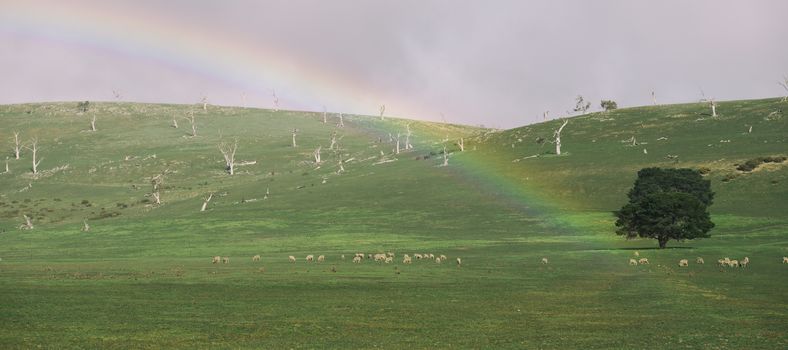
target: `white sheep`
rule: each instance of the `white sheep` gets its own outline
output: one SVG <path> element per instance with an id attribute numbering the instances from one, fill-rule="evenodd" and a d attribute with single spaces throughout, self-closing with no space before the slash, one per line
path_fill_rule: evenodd
<path id="1" fill-rule="evenodd" d="M 323 255 L 319 255 L 316 262 L 321 263 L 325 261 L 325 256 Z"/>
<path id="2" fill-rule="evenodd" d="M 788 257 L 783 257 L 782 263 L 784 264 L 788 264 Z"/>
<path id="3" fill-rule="evenodd" d="M 548 259 L 545 257 L 544 256 L 541 260 L 541 263 L 545 265 L 548 264 Z"/>
<path id="4" fill-rule="evenodd" d="M 311 255 L 307 255 L 306 257 L 306 261 L 308 262 L 312 262 L 314 260 L 314 256 L 310 254 Z"/>
<path id="5" fill-rule="evenodd" d="M 388 264 L 393 262 L 393 257 L 389 257 L 391 256 L 385 258 L 385 263 Z"/>
<path id="6" fill-rule="evenodd" d="M 718 259 L 718 266 L 725 266 L 726 264 L 725 260 L 723 259 Z"/>
<path id="7" fill-rule="evenodd" d="M 435 258 L 434 254 L 429 254 L 429 258 L 431 259 L 435 259 Z"/>
<path id="8" fill-rule="evenodd" d="M 638 261 L 639 264 L 644 265 L 649 264 L 649 260 L 646 258 L 640 258 Z"/>
<path id="9" fill-rule="evenodd" d="M 747 267 L 749 262 L 749 259 L 746 257 L 744 257 L 746 258 L 739 262 L 739 263 L 741 267 Z"/>
<path id="10" fill-rule="evenodd" d="M 221 257 L 219 256 L 213 256 L 212 259 L 212 264 L 216 264 L 221 262 Z"/>
<path id="11" fill-rule="evenodd" d="M 383 261 L 386 259 L 386 255 L 381 253 L 374 255 L 374 261 L 378 262 Z"/>
<path id="12" fill-rule="evenodd" d="M 701 257 L 697 257 L 696 259 L 696 263 L 699 264 L 705 264 L 705 262 L 703 258 Z"/>
<path id="13" fill-rule="evenodd" d="M 415 255 L 414 253 L 414 258 L 418 260 L 422 259 L 423 258 L 422 254 L 416 253 Z"/>
<path id="14" fill-rule="evenodd" d="M 341 260 L 345 260 L 345 256 L 343 253 L 341 256 Z"/>
<path id="15" fill-rule="evenodd" d="M 392 252 L 387 252 L 387 257 L 389 257 L 394 258 L 395 256 L 396 255 Z"/>
<path id="16" fill-rule="evenodd" d="M 447 260 L 447 256 L 442 254 L 440 255 L 440 259 L 444 261 Z"/>
<path id="17" fill-rule="evenodd" d="M 229 264 L 229 257 L 224 257 L 223 259 L 223 263 L 225 264 Z"/>
<path id="18" fill-rule="evenodd" d="M 261 260 L 261 256 L 259 255 L 255 255 L 252 257 L 252 261 L 255 262 L 259 261 Z"/>
<path id="19" fill-rule="evenodd" d="M 296 262 L 296 258 L 293 256 L 291 255 L 288 257 L 289 261 L 289 262 L 294 263 Z"/>
<path id="20" fill-rule="evenodd" d="M 402 263 L 405 264 L 411 264 L 412 260 L 411 261 L 411 257 L 406 254 L 403 259 Z"/>
<path id="21" fill-rule="evenodd" d="M 729 265 L 731 267 L 739 267 L 739 261 L 737 260 L 730 260 Z"/>
<path id="22" fill-rule="evenodd" d="M 456 260 L 457 265 L 459 268 L 462 264 L 462 259 L 459 257 L 457 257 Z"/>
<path id="23" fill-rule="evenodd" d="M 443 260 L 439 257 L 436 257 L 435 260 L 436 263 L 440 264 L 442 261 Z"/>
<path id="24" fill-rule="evenodd" d="M 688 265 L 688 260 L 686 259 L 681 259 L 679 262 L 679 266 L 682 267 L 687 267 Z"/>
<path id="25" fill-rule="evenodd" d="M 363 259 L 359 256 L 355 256 L 352 260 L 353 263 L 360 263 L 362 260 Z"/>
<path id="26" fill-rule="evenodd" d="M 639 257 L 640 255 L 638 251 L 634 251 L 634 255 L 635 257 Z"/>
<path id="27" fill-rule="evenodd" d="M 630 258 L 628 264 L 634 266 L 638 265 L 638 261 L 636 259 Z"/>

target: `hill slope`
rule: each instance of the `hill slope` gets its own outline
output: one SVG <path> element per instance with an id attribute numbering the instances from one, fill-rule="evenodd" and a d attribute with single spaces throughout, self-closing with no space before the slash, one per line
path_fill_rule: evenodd
<path id="1" fill-rule="evenodd" d="M 207 112 L 193 106 L 94 103 L 86 114 L 73 103 L 0 106 L 1 138 L 10 150 L 15 129 L 25 141 L 37 136 L 41 173 L 31 175 L 31 150 L 23 150 L 21 160 L 9 160 L 9 173 L 0 175 L 0 319 L 2 348 L 56 347 L 253 348 L 425 347 L 452 348 L 634 348 L 717 347 L 778 348 L 787 345 L 788 299 L 783 292 L 788 273 L 778 260 L 788 252 L 784 164 L 767 164 L 749 173 L 737 172 L 734 165 L 756 157 L 784 155 L 788 128 L 778 100 L 720 102 L 719 117 L 710 118 L 701 104 L 633 108 L 572 118 L 562 134 L 564 155 L 554 156 L 549 143 L 536 144 L 537 136 L 549 140 L 559 121 L 496 132 L 471 127 L 346 115 L 342 129 L 333 113 L 324 125 L 322 114 L 209 106 Z M 668 244 L 672 249 L 654 250 L 654 241 L 625 241 L 613 235 L 611 211 L 621 206 L 638 169 L 647 166 L 708 167 L 716 197 L 712 212 L 717 226 L 708 240 Z M 238 140 L 237 161 L 253 162 L 227 175 L 218 144 Z M 749 269 L 721 269 L 711 264 L 717 258 L 746 256 L 754 260 Z M 390 252 L 397 254 L 393 264 L 349 261 L 355 253 Z M 419 260 L 404 265 L 402 255 L 416 253 L 447 254 L 449 262 Z M 151 179 L 162 173 L 161 205 L 153 204 Z M 704 256 L 708 264 L 678 269 L 677 259 Z M 635 248 L 652 261 L 650 265 L 627 266 Z M 397 132 L 403 149 L 409 124 L 414 149 L 395 153 Z M 18 230 L 23 214 L 33 218 L 34 230 Z M 326 264 L 306 263 L 306 254 L 326 255 Z M 193 138 L 186 116 L 195 113 L 197 136 Z M 214 255 L 229 256 L 230 264 L 210 264 Z M 205 213 L 200 211 L 204 197 L 214 193 Z M 98 131 L 85 131 L 95 114 Z M 447 166 L 442 166 L 444 145 L 450 153 Z M 316 148 L 321 147 L 321 164 L 313 159 Z M 329 150 L 334 132 L 339 148 Z M 92 229 L 80 232 L 85 219 Z M 291 145 L 293 128 L 298 146 Z M 465 151 L 455 144 L 462 137 Z"/>

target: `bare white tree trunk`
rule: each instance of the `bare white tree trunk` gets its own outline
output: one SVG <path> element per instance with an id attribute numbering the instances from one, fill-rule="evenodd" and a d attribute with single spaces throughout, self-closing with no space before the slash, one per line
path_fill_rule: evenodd
<path id="1" fill-rule="evenodd" d="M 154 204 L 158 204 L 157 205 L 161 204 L 160 189 L 163 183 L 163 178 L 164 174 L 160 174 L 151 178 L 152 191 L 151 196 L 152 196 L 154 200 Z"/>
<path id="2" fill-rule="evenodd" d="M 717 117 L 717 114 L 716 109 L 717 105 L 714 99 L 710 99 L 709 102 L 712 109 L 712 117 Z"/>
<path id="3" fill-rule="evenodd" d="M 448 153 L 446 149 L 446 147 L 444 144 L 443 149 L 443 162 L 442 166 L 448 166 Z"/>
<path id="4" fill-rule="evenodd" d="M 783 78 L 783 82 L 779 82 L 777 83 L 781 86 L 788 92 L 788 76 L 784 76 Z M 788 95 L 787 95 L 783 97 L 781 101 L 784 102 L 788 101 Z"/>
<path id="5" fill-rule="evenodd" d="M 96 116 L 95 113 L 92 117 L 90 124 L 91 126 L 91 130 L 89 131 L 97 131 L 95 124 L 96 120 Z"/>
<path id="6" fill-rule="evenodd" d="M 563 124 L 561 126 L 558 130 L 556 130 L 554 135 L 555 137 L 556 155 L 560 155 L 561 153 L 561 142 L 560 135 L 564 127 L 568 124 L 568 120 L 564 120 Z"/>
<path id="7" fill-rule="evenodd" d="M 269 188 L 269 187 L 266 188 L 266 192 L 264 198 L 264 199 L 268 199 L 269 195 L 270 195 Z"/>
<path id="8" fill-rule="evenodd" d="M 408 150 L 413 148 L 412 144 L 410 142 L 410 138 L 412 134 L 410 129 L 409 124 L 406 124 L 406 130 L 407 128 L 405 144 L 405 149 Z"/>
<path id="9" fill-rule="evenodd" d="M 208 204 L 212 198 L 213 197 L 213 193 L 208 193 L 210 194 L 206 197 L 204 197 L 204 201 L 203 203 L 200 211 L 203 212 L 207 209 Z"/>
<path id="10" fill-rule="evenodd" d="M 337 173 L 341 173 L 345 171 L 343 164 L 343 160 L 341 158 L 338 163 L 339 169 L 337 172 Z"/>
<path id="11" fill-rule="evenodd" d="M 298 131 L 297 129 L 293 129 L 292 134 L 292 147 L 295 148 L 297 147 L 296 139 L 296 135 Z"/>
<path id="12" fill-rule="evenodd" d="M 460 151 L 463 152 L 464 152 L 464 139 L 462 138 L 461 137 L 458 143 L 459 148 L 460 146 Z"/>
<path id="13" fill-rule="evenodd" d="M 238 144 L 238 140 L 236 138 L 233 144 L 225 143 L 224 142 L 220 143 L 218 147 L 224 158 L 226 163 L 226 169 L 230 175 L 234 175 L 235 160 L 234 158 L 237 148 Z"/>
<path id="14" fill-rule="evenodd" d="M 314 151 L 314 155 L 315 163 L 319 165 L 321 162 L 321 153 L 322 146 L 320 146 Z"/>
<path id="15" fill-rule="evenodd" d="M 343 113 L 339 113 L 339 122 L 338 127 L 344 127 L 343 118 Z"/>
<path id="16" fill-rule="evenodd" d="M 11 172 L 9 170 L 9 162 L 8 164 L 9 157 L 6 157 L 5 164 L 5 172 L 3 173 L 7 173 Z"/>
<path id="17" fill-rule="evenodd" d="M 40 163 L 42 159 L 38 160 L 37 159 L 37 140 L 38 139 L 34 138 L 31 141 L 31 146 L 27 147 L 32 153 L 32 168 L 33 174 L 37 174 L 37 168 Z"/>
<path id="18" fill-rule="evenodd" d="M 323 106 L 323 115 L 322 113 L 323 120 L 323 124 L 326 124 L 327 122 L 327 110 L 325 106 Z"/>
<path id="19" fill-rule="evenodd" d="M 544 113 L 543 111 L 543 121 L 546 121 L 547 117 L 548 119 L 549 111 L 545 111 Z"/>
<path id="20" fill-rule="evenodd" d="M 191 127 L 192 131 L 191 135 L 192 137 L 196 137 L 197 136 L 196 125 L 195 114 L 193 110 L 189 112 L 189 117 L 188 115 L 187 120 L 189 120 Z"/>
<path id="21" fill-rule="evenodd" d="M 23 215 L 24 220 L 25 218 L 25 223 L 20 226 L 20 229 L 27 230 L 32 230 L 34 227 L 32 223 L 31 218 L 26 215 Z"/>
<path id="22" fill-rule="evenodd" d="M 172 127 L 177 129 L 178 128 L 178 124 L 176 119 L 174 118 L 173 117 L 172 123 L 171 127 L 172 125 Z"/>
<path id="23" fill-rule="evenodd" d="M 396 149 L 395 153 L 398 154 L 400 153 L 400 133 L 397 133 L 396 142 Z"/>
<path id="24" fill-rule="evenodd" d="M 752 133 L 752 129 L 753 127 L 751 124 L 748 129 L 748 133 Z"/>
<path id="25" fill-rule="evenodd" d="M 14 132 L 14 145 L 15 143 L 14 150 L 14 155 L 16 160 L 20 159 L 20 150 L 22 145 L 21 144 L 19 138 L 19 132 L 15 131 Z"/>
<path id="26" fill-rule="evenodd" d="M 384 115 L 386 107 L 384 104 L 382 105 L 381 105 L 379 109 L 380 115 L 381 120 L 384 120 Z"/>
<path id="27" fill-rule="evenodd" d="M 656 96 L 655 95 L 655 91 L 652 91 L 651 93 L 653 104 L 654 105 L 656 106 L 657 104 Z"/>
<path id="28" fill-rule="evenodd" d="M 204 111 L 207 111 L 207 107 L 208 103 L 207 96 L 203 96 L 201 99 L 202 107 Z"/>
<path id="29" fill-rule="evenodd" d="M 274 107 L 274 110 L 276 113 L 279 109 L 279 99 L 277 95 L 276 94 L 275 90 L 272 90 L 272 95 Z"/>
<path id="30" fill-rule="evenodd" d="M 90 230 L 90 226 L 87 222 L 87 220 L 83 220 L 83 226 L 81 230 L 83 232 L 89 232 Z"/>
<path id="31" fill-rule="evenodd" d="M 331 150 L 333 150 L 335 145 L 336 145 L 336 132 L 333 132 L 332 134 L 330 147 L 328 148 Z"/>

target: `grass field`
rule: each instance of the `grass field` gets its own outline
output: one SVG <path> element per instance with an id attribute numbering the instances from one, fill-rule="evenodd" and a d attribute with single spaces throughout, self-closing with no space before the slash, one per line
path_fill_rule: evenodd
<path id="1" fill-rule="evenodd" d="M 562 134 L 564 155 L 551 154 L 553 144 L 536 144 L 536 137 L 550 138 L 559 120 L 505 131 L 386 118 L 344 116 L 345 128 L 337 128 L 335 114 L 323 125 L 321 114 L 222 107 L 195 109 L 198 137 L 192 137 L 185 117 L 192 106 L 94 103 L 88 113 L 77 112 L 76 102 L 0 106 L 0 141 L 9 155 L 15 129 L 23 140 L 38 137 L 41 175 L 31 176 L 30 150 L 9 161 L 10 172 L 0 178 L 0 348 L 467 348 L 776 349 L 788 347 L 788 266 L 780 263 L 788 253 L 788 164 L 766 164 L 751 172 L 739 172 L 734 165 L 761 156 L 788 155 L 788 120 L 778 99 L 720 102 L 716 119 L 700 104 L 632 108 L 572 118 Z M 612 211 L 622 206 L 638 169 L 647 166 L 707 167 L 716 196 L 711 218 L 717 225 L 706 240 L 668 243 L 669 249 L 658 250 L 655 240 L 626 240 L 614 234 Z M 237 160 L 257 161 L 227 176 L 217 143 L 238 138 Z M 394 264 L 350 263 L 353 253 L 396 252 Z M 403 134 L 409 122 L 414 149 L 393 155 L 389 135 Z M 400 256 L 415 253 L 447 254 L 449 261 L 441 264 L 421 259 L 404 266 Z M 165 172 L 161 205 L 152 205 L 150 177 Z M 726 256 L 753 260 L 747 269 L 719 268 L 715 260 Z M 678 259 L 704 257 L 707 264 L 678 268 Z M 627 266 L 636 249 L 651 265 Z M 23 215 L 32 216 L 35 230 L 19 230 Z M 306 254 L 326 255 L 326 263 L 306 263 Z M 328 150 L 332 132 L 338 132 L 339 151 Z M 230 264 L 210 264 L 213 255 L 230 256 Z M 97 132 L 87 132 L 91 112 L 97 114 Z M 206 212 L 198 211 L 208 193 L 216 193 Z M 443 144 L 450 150 L 449 166 L 441 167 Z M 321 144 L 323 163 L 317 166 L 311 154 Z M 297 128 L 298 148 L 291 147 L 292 129 Z M 465 153 L 453 143 L 463 136 Z M 92 230 L 80 231 L 85 218 Z M 177 117 L 181 128 L 168 126 Z M 337 174 L 340 159 L 346 171 Z"/>

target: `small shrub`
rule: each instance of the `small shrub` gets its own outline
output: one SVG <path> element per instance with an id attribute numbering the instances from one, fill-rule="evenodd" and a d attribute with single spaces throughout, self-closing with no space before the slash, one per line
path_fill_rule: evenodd
<path id="1" fill-rule="evenodd" d="M 738 177 L 738 174 L 728 174 L 720 181 L 724 182 L 728 182 Z"/>
<path id="2" fill-rule="evenodd" d="M 698 171 L 701 175 L 706 175 L 710 173 L 711 171 L 711 169 L 707 167 L 700 167 L 699 166 Z"/>

